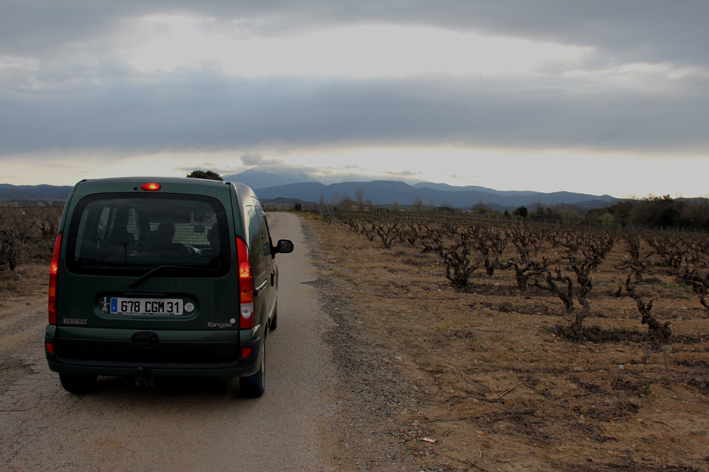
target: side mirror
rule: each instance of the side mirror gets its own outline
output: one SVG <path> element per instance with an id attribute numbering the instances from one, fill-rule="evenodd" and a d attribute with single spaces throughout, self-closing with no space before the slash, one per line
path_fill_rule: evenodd
<path id="1" fill-rule="evenodd" d="M 288 240 L 279 240 L 276 246 L 271 248 L 271 254 L 274 255 L 278 253 L 291 253 L 294 248 L 292 241 Z"/>

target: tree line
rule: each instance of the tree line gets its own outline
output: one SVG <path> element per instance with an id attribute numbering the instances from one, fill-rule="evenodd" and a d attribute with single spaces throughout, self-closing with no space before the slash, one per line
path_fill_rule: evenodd
<path id="1" fill-rule="evenodd" d="M 546 205 L 538 201 L 528 206 L 520 206 L 513 210 L 499 211 L 480 201 L 467 209 L 455 208 L 450 203 L 442 202 L 437 205 L 432 201 L 426 205 L 419 197 L 407 205 L 397 201 L 389 205 L 376 205 L 369 199 L 364 198 L 363 190 L 359 189 L 354 199 L 346 195 L 336 195 L 331 198 L 329 204 L 322 195 L 316 205 L 318 209 L 327 208 L 342 212 L 357 211 L 371 211 L 424 213 L 428 212 L 443 213 L 472 213 L 479 216 L 488 216 L 498 218 L 525 218 L 555 220 L 585 224 L 599 224 L 605 226 L 676 228 L 709 230 L 709 198 L 673 198 L 668 195 L 624 199 L 601 208 L 588 209 L 572 204 L 562 204 Z"/>

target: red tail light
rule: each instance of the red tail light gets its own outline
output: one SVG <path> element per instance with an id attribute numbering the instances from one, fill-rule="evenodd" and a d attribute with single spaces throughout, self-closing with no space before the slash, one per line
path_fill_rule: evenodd
<path id="1" fill-rule="evenodd" d="M 254 294 L 253 293 L 253 283 L 251 267 L 247 246 L 243 238 L 237 237 L 236 240 L 237 249 L 239 282 L 240 298 L 240 329 L 247 329 L 253 328 L 254 324 L 253 309 Z"/>
<path id="2" fill-rule="evenodd" d="M 155 191 L 160 190 L 161 186 L 159 183 L 145 183 L 141 185 L 141 189 L 145 191 Z"/>
<path id="3" fill-rule="evenodd" d="M 49 324 L 55 325 L 57 324 L 56 301 L 56 293 L 57 281 L 59 266 L 59 255 L 62 237 L 62 233 L 59 233 L 56 238 L 50 269 L 50 275 L 48 293 L 48 320 Z"/>

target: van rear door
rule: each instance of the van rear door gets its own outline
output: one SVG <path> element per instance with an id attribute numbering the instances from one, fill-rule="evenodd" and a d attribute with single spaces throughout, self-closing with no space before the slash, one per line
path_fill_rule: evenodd
<path id="1" fill-rule="evenodd" d="M 212 196 L 171 193 L 101 193 L 86 196 L 77 203 L 68 222 L 65 254 L 66 270 L 58 282 L 62 294 L 57 301 L 58 325 L 157 330 L 164 329 L 197 330 L 215 328 L 229 328 L 230 320 L 239 314 L 238 282 L 232 269 L 233 224 L 222 201 Z M 225 187 L 226 202 L 230 198 Z"/>

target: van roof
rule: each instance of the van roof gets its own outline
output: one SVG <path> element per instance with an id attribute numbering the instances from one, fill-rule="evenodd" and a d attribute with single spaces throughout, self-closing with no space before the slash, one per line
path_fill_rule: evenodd
<path id="1" fill-rule="evenodd" d="M 128 192 L 145 192 L 151 190 L 141 189 L 144 184 L 153 183 L 160 184 L 160 188 L 154 191 L 161 193 L 181 193 L 200 194 L 216 196 L 225 194 L 232 183 L 195 178 L 156 177 L 126 177 L 84 180 L 77 183 L 74 190 L 77 195 L 86 195 L 99 193 Z"/>
<path id="2" fill-rule="evenodd" d="M 92 185 L 99 184 L 103 185 L 109 183 L 138 183 L 156 182 L 161 183 L 166 182 L 193 185 L 219 185 L 230 184 L 230 182 L 207 179 L 180 177 L 167 177 L 145 176 L 138 176 L 134 177 L 122 177 L 95 179 L 84 179 L 78 183 L 82 185 Z"/>
<path id="3" fill-rule="evenodd" d="M 139 188 L 145 183 L 157 183 L 161 185 L 160 193 L 181 193 L 200 194 L 225 197 L 224 191 L 230 186 L 234 187 L 241 205 L 257 203 L 258 199 L 257 195 L 249 186 L 238 182 L 218 181 L 207 179 L 180 177 L 161 177 L 150 176 L 146 177 L 122 177 L 98 179 L 86 179 L 77 183 L 74 188 L 74 194 L 78 197 L 97 193 L 130 192 L 136 191 L 145 192 Z"/>

